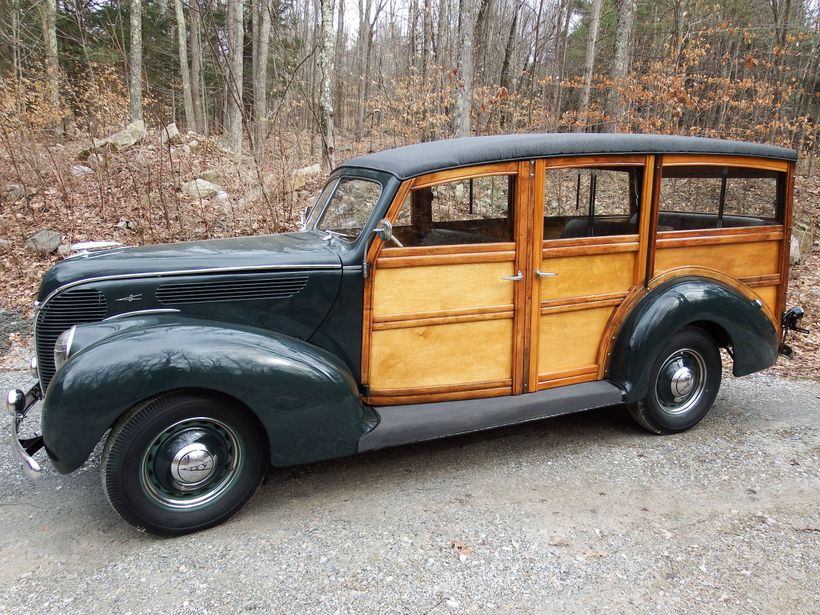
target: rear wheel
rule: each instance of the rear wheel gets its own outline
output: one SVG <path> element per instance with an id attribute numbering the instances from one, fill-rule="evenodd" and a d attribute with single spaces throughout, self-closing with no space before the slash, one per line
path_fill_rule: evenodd
<path id="1" fill-rule="evenodd" d="M 257 489 L 268 467 L 269 460 L 267 442 L 255 418 L 244 409 L 221 399 L 195 394 L 180 393 L 163 396 L 137 406 L 121 417 L 109 435 L 102 458 L 102 482 L 107 498 L 115 510 L 131 524 L 156 534 L 171 535 L 193 532 L 221 523 L 238 511 Z"/>
<path id="2" fill-rule="evenodd" d="M 629 409 L 634 419 L 647 430 L 659 434 L 671 434 L 687 430 L 697 424 L 709 411 L 717 395 L 721 379 L 721 362 L 719 350 L 713 339 L 704 330 L 688 326 L 671 337 L 658 354 L 650 369 L 649 389 L 645 398 L 631 405 Z"/>

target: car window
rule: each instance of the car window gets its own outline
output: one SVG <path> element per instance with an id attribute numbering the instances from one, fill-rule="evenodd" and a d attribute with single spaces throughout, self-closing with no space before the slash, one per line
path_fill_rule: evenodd
<path id="1" fill-rule="evenodd" d="M 351 178 L 341 177 L 333 188 L 316 226 L 320 230 L 330 231 L 339 234 L 346 240 L 353 241 L 360 235 L 378 200 L 381 193 L 381 185 L 374 181 L 357 178 Z M 317 202 L 317 206 L 321 204 L 324 197 L 324 192 Z"/>
<path id="2" fill-rule="evenodd" d="M 778 222 L 785 185 L 784 173 L 764 170 L 703 165 L 695 166 L 664 167 L 661 184 L 658 230 L 693 230 L 774 224 Z"/>
<path id="3" fill-rule="evenodd" d="M 639 166 L 607 168 L 588 167 L 559 169 L 548 169 L 545 178 L 544 203 L 544 240 L 575 238 L 593 236 L 626 235 L 637 234 L 643 178 L 643 167 Z"/>
<path id="4" fill-rule="evenodd" d="M 513 242 L 513 221 L 515 182 L 515 175 L 501 175 L 460 180 L 412 190 L 406 197 L 394 226 L 394 233 L 404 246 L 425 246 L 505 242 Z"/>

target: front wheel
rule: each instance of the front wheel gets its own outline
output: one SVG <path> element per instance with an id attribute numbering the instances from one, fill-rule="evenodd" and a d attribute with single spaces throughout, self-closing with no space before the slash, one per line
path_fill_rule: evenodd
<path id="1" fill-rule="evenodd" d="M 671 434 L 687 430 L 697 424 L 709 411 L 717 395 L 721 383 L 722 368 L 719 350 L 712 338 L 704 330 L 694 327 L 687 327 L 674 334 L 661 349 L 651 367 L 648 392 L 645 398 L 629 406 L 630 413 L 639 424 L 651 432 L 659 434 Z"/>
<path id="2" fill-rule="evenodd" d="M 197 394 L 175 393 L 156 398 L 133 408 L 122 417 L 111 430 L 102 457 L 102 479 L 104 492 L 114 509 L 132 525 L 160 535 L 177 535 L 204 529 L 225 521 L 242 507 L 261 483 L 269 464 L 267 441 L 255 418 L 244 409 L 221 399 Z"/>

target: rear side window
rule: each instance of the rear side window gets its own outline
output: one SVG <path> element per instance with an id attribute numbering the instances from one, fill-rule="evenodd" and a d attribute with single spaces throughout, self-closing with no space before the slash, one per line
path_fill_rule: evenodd
<path id="1" fill-rule="evenodd" d="M 601 236 L 637 234 L 643 177 L 643 166 L 625 167 L 548 169 L 545 177 L 544 206 L 544 240 Z"/>
<path id="2" fill-rule="evenodd" d="M 514 241 L 513 217 L 515 198 L 515 175 L 502 175 L 460 180 L 412 190 L 407 196 L 394 226 L 394 233 L 404 246 L 427 246 L 506 242 Z"/>
<path id="3" fill-rule="evenodd" d="M 663 167 L 661 186 L 658 231 L 712 229 L 719 228 L 772 225 L 780 223 L 785 187 L 785 175 L 779 172 L 735 167 L 705 166 Z"/>

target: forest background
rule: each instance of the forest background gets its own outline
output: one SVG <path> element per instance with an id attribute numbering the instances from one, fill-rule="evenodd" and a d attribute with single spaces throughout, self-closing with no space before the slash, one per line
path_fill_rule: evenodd
<path id="1" fill-rule="evenodd" d="M 0 275 L 4 281 L 0 308 L 27 314 L 42 272 L 66 253 L 71 242 L 113 239 L 131 245 L 291 230 L 321 184 L 322 172 L 348 157 L 387 147 L 456 136 L 539 131 L 671 133 L 747 140 L 794 147 L 799 153 L 795 214 L 805 253 L 794 273 L 793 298 L 820 307 L 812 232 L 820 220 L 816 165 L 820 98 L 820 4 L 817 0 L 253 0 L 0 0 Z"/>

